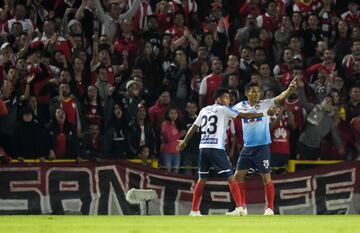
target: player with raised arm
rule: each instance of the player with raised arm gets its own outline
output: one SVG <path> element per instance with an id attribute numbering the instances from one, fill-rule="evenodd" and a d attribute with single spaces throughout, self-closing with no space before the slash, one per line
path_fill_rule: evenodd
<path id="1" fill-rule="evenodd" d="M 198 116 L 193 124 L 188 131 L 184 139 L 178 142 L 177 150 L 180 151 L 186 147 L 187 143 L 194 133 L 200 128 L 201 134 L 201 138 L 199 146 L 200 150 L 199 161 L 199 179 L 196 185 L 195 185 L 190 216 L 202 216 L 199 210 L 203 187 L 206 182 L 210 165 L 214 166 L 218 174 L 225 174 L 228 179 L 230 191 L 235 201 L 237 206 L 234 211 L 234 215 L 242 215 L 243 209 L 241 205 L 241 198 L 239 188 L 233 176 L 233 170 L 224 147 L 225 133 L 229 119 L 239 117 L 245 117 L 249 119 L 257 117 L 262 117 L 264 113 L 246 113 L 246 111 L 240 113 L 228 107 L 230 101 L 229 96 L 229 90 L 224 88 L 218 88 L 215 92 L 215 104 L 202 108 Z"/>
<path id="2" fill-rule="evenodd" d="M 265 188 L 265 195 L 267 202 L 267 206 L 264 215 L 274 215 L 274 185 L 271 178 L 271 167 L 270 160 L 271 156 L 269 146 L 271 139 L 269 126 L 270 122 L 270 116 L 264 116 L 253 119 L 242 118 L 242 124 L 244 147 L 241 152 L 238 160 L 235 174 L 235 178 L 238 183 L 242 199 L 241 204 L 244 208 L 244 215 L 247 215 L 247 211 L 245 203 L 245 195 L 246 191 L 245 180 L 245 176 L 250 168 L 254 168 L 261 174 Z M 241 112 L 251 112 L 258 113 L 280 104 L 297 89 L 297 76 L 291 82 L 286 90 L 276 97 L 269 99 L 260 100 L 260 87 L 256 84 L 250 83 L 245 86 L 245 94 L 248 100 L 240 102 L 233 107 L 234 110 Z M 228 215 L 237 215 L 236 211 L 225 213 Z"/>

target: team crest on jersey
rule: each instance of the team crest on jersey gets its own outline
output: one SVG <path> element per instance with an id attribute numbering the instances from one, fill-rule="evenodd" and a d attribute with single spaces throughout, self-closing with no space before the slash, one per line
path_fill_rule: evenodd
<path id="1" fill-rule="evenodd" d="M 262 122 L 262 117 L 258 117 L 253 119 L 244 118 L 243 120 L 244 124 L 254 124 L 260 122 Z"/>

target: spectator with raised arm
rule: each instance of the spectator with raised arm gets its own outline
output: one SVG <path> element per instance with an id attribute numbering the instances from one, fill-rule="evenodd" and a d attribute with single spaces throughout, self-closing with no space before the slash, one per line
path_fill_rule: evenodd
<path id="1" fill-rule="evenodd" d="M 102 34 L 106 34 L 110 39 L 112 41 L 113 41 L 119 36 L 120 36 L 121 29 L 120 28 L 120 24 L 126 19 L 131 20 L 140 6 L 141 0 L 135 0 L 131 8 L 123 14 L 121 14 L 121 9 L 120 4 L 116 1 L 112 0 L 110 3 L 109 8 L 109 14 L 105 14 L 105 12 L 100 2 L 100 0 L 93 0 L 94 2 L 95 7 L 97 11 L 97 16 L 102 26 Z"/>
<path id="2" fill-rule="evenodd" d="M 320 104 L 315 105 L 308 102 L 307 101 L 304 90 L 304 82 L 300 79 L 298 79 L 298 85 L 300 88 L 298 94 L 301 102 L 305 108 L 308 113 L 306 120 L 306 124 L 304 129 L 299 138 L 298 145 L 298 159 L 311 160 L 315 160 L 320 158 L 320 145 L 321 141 L 327 134 L 331 132 L 331 136 L 338 151 L 341 154 L 345 153 L 343 145 L 333 119 L 334 110 L 333 107 L 333 98 L 329 95 L 325 96 L 321 101 Z"/>

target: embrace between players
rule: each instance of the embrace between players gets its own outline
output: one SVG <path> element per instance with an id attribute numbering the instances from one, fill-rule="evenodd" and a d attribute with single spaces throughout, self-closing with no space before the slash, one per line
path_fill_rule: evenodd
<path id="1" fill-rule="evenodd" d="M 199 161 L 199 179 L 194 188 L 192 203 L 192 209 L 189 216 L 202 216 L 199 210 L 203 187 L 206 182 L 209 171 L 209 167 L 213 166 L 218 174 L 224 174 L 228 178 L 230 191 L 237 206 L 234 211 L 225 214 L 230 215 L 242 216 L 247 215 L 247 211 L 245 203 L 246 186 L 245 185 L 245 177 L 249 168 L 256 168 L 262 177 L 265 189 L 265 197 L 267 201 L 267 205 L 264 215 L 274 215 L 274 185 L 271 179 L 270 151 L 269 146 L 271 142 L 270 131 L 269 127 L 270 119 L 269 115 L 273 115 L 279 113 L 279 108 L 275 107 L 279 105 L 296 90 L 298 77 L 295 77 L 291 82 L 286 90 L 276 97 L 269 99 L 260 100 L 261 94 L 260 88 L 257 84 L 251 83 L 247 84 L 245 88 L 245 94 L 248 101 L 241 101 L 231 108 L 229 106 L 230 99 L 228 89 L 222 88 L 217 89 L 215 93 L 215 104 L 202 108 L 198 116 L 183 140 L 179 141 L 177 148 L 178 151 L 183 150 L 194 133 L 200 128 L 201 133 Z M 241 152 L 237 163 L 235 175 L 233 175 L 232 167 L 225 150 L 225 133 L 229 120 L 234 118 L 241 118 L 242 120 L 244 147 Z"/>

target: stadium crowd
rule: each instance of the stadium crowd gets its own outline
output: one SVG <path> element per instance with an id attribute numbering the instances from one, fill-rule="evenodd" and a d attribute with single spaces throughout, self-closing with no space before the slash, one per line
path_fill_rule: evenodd
<path id="1" fill-rule="evenodd" d="M 282 166 L 290 159 L 320 159 L 359 160 L 360 144 L 360 19 L 359 2 L 355 0 L 217 0 L 210 1 L 192 0 L 53 0 L 2 0 L 0 12 L 0 154 L 23 160 L 32 158 L 51 159 L 106 160 L 159 158 L 162 166 L 177 173 L 179 165 L 197 167 L 199 132 L 192 138 L 187 148 L 180 153 L 175 150 L 178 140 L 182 138 L 195 119 L 199 109 L 214 102 L 213 93 L 220 86 L 231 89 L 231 105 L 235 104 L 244 99 L 244 86 L 250 82 L 257 83 L 261 88 L 264 99 L 274 97 L 287 87 L 294 76 L 301 76 L 298 92 L 287 99 L 279 114 L 271 117 L 271 140 L 272 166 Z M 227 133 L 226 147 L 231 161 L 235 162 L 242 147 L 241 121 L 230 121 Z M 191 175 L 192 169 L 182 171 Z"/>

